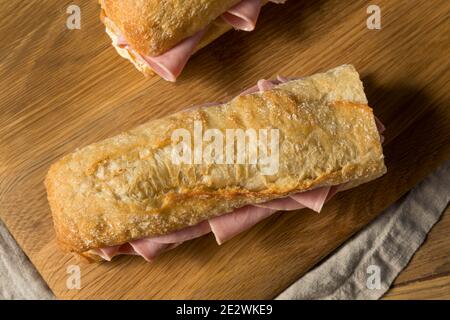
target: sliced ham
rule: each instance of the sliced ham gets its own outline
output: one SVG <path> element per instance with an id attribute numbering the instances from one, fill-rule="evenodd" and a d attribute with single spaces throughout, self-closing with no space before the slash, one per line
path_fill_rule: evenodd
<path id="1" fill-rule="evenodd" d="M 344 185 L 346 184 L 344 184 L 342 185 L 332 186 L 329 191 L 326 199 L 325 202 L 329 201 L 332 197 L 334 197 L 335 194 L 339 192 L 340 188 Z"/>
<path id="2" fill-rule="evenodd" d="M 285 198 L 272 200 L 261 204 L 256 204 L 253 206 L 274 209 L 278 211 L 286 211 L 297 210 L 302 209 L 308 207 L 307 204 L 311 206 L 310 209 L 317 209 L 320 211 L 322 208 L 324 203 L 331 199 L 339 190 L 339 186 L 334 186 L 330 187 L 326 187 L 300 193 L 295 194 Z M 325 198 L 323 196 L 326 192 L 327 194 Z"/>
<path id="3" fill-rule="evenodd" d="M 110 261 L 117 254 L 120 247 L 120 245 L 116 246 L 115 246 L 100 248 L 95 250 L 94 252 L 98 255 L 105 260 Z"/>
<path id="4" fill-rule="evenodd" d="M 341 186 L 323 187 L 294 194 L 284 198 L 272 200 L 264 203 L 244 206 L 229 213 L 202 222 L 194 226 L 189 227 L 161 236 L 136 240 L 121 246 L 116 246 L 98 249 L 95 252 L 106 260 L 110 260 L 115 256 L 121 254 L 130 254 L 141 255 L 146 261 L 152 261 L 161 253 L 174 248 L 186 241 L 200 237 L 211 232 L 213 232 L 217 242 L 220 245 L 272 215 L 278 211 L 291 211 L 305 208 L 309 208 L 315 211 L 320 212 L 325 202 L 331 199 L 340 189 Z M 291 80 L 279 76 L 277 80 L 262 80 L 258 81 L 257 85 L 245 91 L 241 94 L 247 93 L 260 92 L 271 89 L 276 85 Z M 203 106 L 214 105 L 217 103 L 212 103 Z M 377 125 L 377 127 L 384 128 L 384 126 Z"/>
<path id="5" fill-rule="evenodd" d="M 263 79 L 257 82 L 257 86 L 260 92 L 262 92 L 273 89 L 273 88 L 276 84 L 272 81 Z"/>
<path id="6" fill-rule="evenodd" d="M 118 255 L 137 255 L 137 254 L 129 243 L 124 243 L 126 244 L 115 246 L 101 248 L 94 250 L 94 252 L 105 260 L 109 261 L 113 258 Z"/>
<path id="7" fill-rule="evenodd" d="M 163 252 L 175 248 L 182 243 L 175 243 L 171 244 L 155 242 L 152 238 L 143 238 L 145 239 L 136 240 L 129 243 L 133 248 L 136 253 L 143 257 L 146 261 L 150 262 L 152 261 Z"/>
<path id="8" fill-rule="evenodd" d="M 289 81 L 289 79 L 283 76 L 279 75 L 277 75 L 277 79 L 280 83 L 284 83 Z"/>
<path id="9" fill-rule="evenodd" d="M 198 32 L 192 36 L 184 40 L 180 43 L 168 51 L 159 56 L 153 57 L 147 56 L 143 56 L 144 59 L 155 72 L 163 78 L 168 81 L 175 82 L 177 77 L 179 76 L 187 62 L 205 33 L 205 29 Z"/>
<path id="10" fill-rule="evenodd" d="M 184 242 L 190 240 L 191 240 L 212 232 L 208 221 L 204 221 L 199 224 L 170 233 L 166 235 L 136 240 L 122 245 L 116 246 L 106 247 L 95 250 L 95 253 L 102 257 L 105 260 L 109 261 L 114 257 L 118 255 L 140 255 L 148 261 L 151 261 L 161 253 L 174 248 Z"/>
<path id="11" fill-rule="evenodd" d="M 137 240 L 118 246 L 114 246 L 97 249 L 94 252 L 109 262 L 114 257 L 122 254 L 142 256 L 145 260 L 150 262 L 163 252 L 173 249 L 182 243 L 205 235 L 212 231 L 219 245 L 229 240 L 239 234 L 249 229 L 258 223 L 274 214 L 276 211 L 289 211 L 301 209 L 307 207 L 319 212 L 325 202 L 329 200 L 338 190 L 338 186 L 334 187 L 324 187 L 300 193 L 295 194 L 285 198 L 272 200 L 263 204 L 249 205 L 237 209 L 230 213 L 206 220 L 196 225 L 179 230 L 165 235 Z"/>
<path id="12" fill-rule="evenodd" d="M 221 244 L 253 226 L 271 215 L 278 210 L 252 206 L 248 205 L 238 209 L 228 214 L 222 215 L 209 220 L 209 224 L 218 244 Z"/>
<path id="13" fill-rule="evenodd" d="M 169 244 L 175 243 L 179 243 L 194 239 L 202 236 L 211 232 L 210 224 L 206 220 L 196 225 L 181 229 L 181 230 L 164 235 L 156 237 L 151 238 L 153 242 Z"/>
<path id="14" fill-rule="evenodd" d="M 254 31 L 258 17 L 260 12 L 261 6 L 261 0 L 243 0 L 228 10 L 220 17 L 234 28 L 238 30 L 249 31 Z"/>
<path id="15" fill-rule="evenodd" d="M 134 250 L 130 243 L 126 243 L 126 244 L 121 245 L 116 255 L 124 254 L 129 255 L 137 255 L 137 254 Z"/>
<path id="16" fill-rule="evenodd" d="M 327 198 L 328 194 L 330 190 L 330 187 L 324 187 L 296 194 L 289 196 L 293 199 L 302 204 L 306 207 L 317 212 L 320 212 Z"/>
<path id="17" fill-rule="evenodd" d="M 257 85 L 251 87 L 245 90 L 238 95 L 242 96 L 254 93 L 260 91 L 258 92 L 263 92 L 271 89 L 275 86 L 281 83 L 279 80 L 268 80 L 262 79 L 257 82 Z"/>
<path id="18" fill-rule="evenodd" d="M 285 198 L 273 200 L 265 203 L 248 206 L 236 210 L 231 213 L 214 218 L 209 220 L 212 230 L 219 245 L 239 234 L 249 229 L 261 221 L 267 218 L 277 211 L 288 211 L 301 209 L 307 207 L 315 211 L 320 212 L 324 203 L 328 200 L 338 191 L 337 187 L 324 187 L 312 190 L 295 194 Z"/>
<path id="19" fill-rule="evenodd" d="M 255 29 L 256 25 L 262 5 L 261 0 L 244 0 L 227 10 L 221 17 L 224 21 L 231 25 L 234 29 L 245 31 L 252 31 Z M 268 2 L 272 2 L 278 4 L 283 4 L 288 0 L 271 0 Z"/>
<path id="20" fill-rule="evenodd" d="M 164 79 L 168 81 L 175 82 L 177 77 L 180 75 L 187 62 L 195 50 L 198 44 L 204 35 L 206 29 L 198 32 L 192 36 L 187 38 L 166 52 L 158 56 L 151 56 L 143 55 L 133 51 L 133 54 L 141 57 L 152 69 L 156 73 Z M 250 31 L 254 30 L 261 8 L 261 0 L 243 0 L 222 14 L 221 18 L 237 30 Z M 127 41 L 122 34 L 116 34 L 117 38 L 116 45 L 121 48 L 127 48 L 131 50 Z M 271 2 L 278 3 L 284 3 L 284 0 L 271 0 Z"/>
<path id="21" fill-rule="evenodd" d="M 297 210 L 305 208 L 306 207 L 302 204 L 296 201 L 290 197 L 286 197 L 286 198 L 271 200 L 271 201 L 260 204 L 256 204 L 253 206 L 258 207 L 259 207 L 277 210 L 278 211 L 286 211 Z"/>
<path id="22" fill-rule="evenodd" d="M 305 208 L 309 208 L 315 211 L 320 212 L 325 202 L 329 201 L 341 188 L 343 185 L 328 187 L 323 187 L 303 192 L 297 193 L 285 198 L 272 200 L 261 204 L 250 205 L 237 209 L 230 213 L 206 220 L 194 226 L 189 227 L 161 236 L 136 240 L 119 246 L 115 246 L 97 249 L 93 251 L 104 259 L 109 261 L 115 256 L 121 254 L 130 254 L 141 255 L 145 260 L 150 261 L 154 260 L 157 256 L 163 252 L 174 248 L 186 241 L 200 237 L 212 231 L 219 245 L 241 233 L 249 229 L 258 223 L 274 214 L 277 211 L 291 211 Z M 279 76 L 277 80 L 260 80 L 257 85 L 243 92 L 250 92 L 264 91 L 270 89 L 275 85 L 288 81 L 287 78 Z M 384 131 L 384 127 L 377 118 L 377 127 L 380 132 Z"/>
<path id="23" fill-rule="evenodd" d="M 382 122 L 375 116 L 375 118 L 374 116 L 375 120 L 377 128 L 377 129 L 379 132 L 381 134 L 385 132 L 386 128 Z"/>
<path id="24" fill-rule="evenodd" d="M 385 132 L 386 128 L 382 122 L 375 116 L 375 120 L 376 126 L 380 136 L 380 140 L 382 144 L 383 144 L 385 140 L 385 136 L 384 138 L 383 134 Z"/>

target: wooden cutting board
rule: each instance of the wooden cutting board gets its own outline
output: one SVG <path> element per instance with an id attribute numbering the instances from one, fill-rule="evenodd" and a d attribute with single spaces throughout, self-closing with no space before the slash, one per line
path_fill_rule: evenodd
<path id="1" fill-rule="evenodd" d="M 279 293 L 376 216 L 450 156 L 450 126 L 449 1 L 378 0 L 382 13 L 382 30 L 369 30 L 366 26 L 368 1 L 302 1 L 290 0 L 284 5 L 269 5 L 264 8 L 256 32 L 230 32 L 194 56 L 176 85 L 156 78 L 145 78 L 116 54 L 98 18 L 99 10 L 95 0 L 77 0 L 82 15 L 81 30 L 66 30 L 66 5 L 57 0 L 0 2 L 0 88 L 0 216 L 58 298 L 272 298 Z M 81 290 L 69 290 L 66 285 L 68 267 L 79 262 L 57 249 L 43 182 L 50 163 L 77 148 L 124 131 L 146 121 L 204 102 L 226 100 L 262 78 L 271 78 L 278 74 L 289 76 L 310 75 L 345 63 L 353 63 L 361 73 L 371 106 L 387 127 L 385 151 L 388 174 L 382 178 L 336 196 L 319 215 L 307 210 L 276 215 L 259 224 L 248 232 L 219 247 L 210 236 L 184 244 L 151 264 L 134 257 L 122 257 L 111 263 L 81 265 Z"/>

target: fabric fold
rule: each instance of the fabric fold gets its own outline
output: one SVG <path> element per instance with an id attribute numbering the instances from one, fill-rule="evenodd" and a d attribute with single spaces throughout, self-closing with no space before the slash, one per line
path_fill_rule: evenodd
<path id="1" fill-rule="evenodd" d="M 415 252 L 419 249 L 433 225 L 437 222 L 448 205 L 450 200 L 450 159 L 416 186 L 408 193 L 380 214 L 376 219 L 348 241 L 330 257 L 298 280 L 281 293 L 276 299 L 281 300 L 293 299 L 310 300 L 373 300 L 378 299 L 386 293 L 397 276 L 407 265 Z M 374 274 L 374 270 L 380 272 L 379 282 L 376 286 L 370 280 Z"/>

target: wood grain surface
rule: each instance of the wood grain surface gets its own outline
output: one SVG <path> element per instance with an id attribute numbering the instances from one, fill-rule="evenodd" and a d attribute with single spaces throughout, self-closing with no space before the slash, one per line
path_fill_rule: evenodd
<path id="1" fill-rule="evenodd" d="M 81 7 L 82 17 L 81 30 L 67 30 L 65 24 L 67 3 L 55 0 L 37 1 L 0 1 L 0 89 L 0 217 L 57 296 L 66 299 L 91 298 L 272 298 L 303 274 L 438 166 L 450 157 L 449 52 L 449 1 L 378 0 L 382 13 L 382 30 L 367 30 L 366 25 L 368 1 L 317 0 L 290 0 L 284 5 L 268 5 L 264 9 L 255 32 L 229 32 L 194 56 L 176 85 L 154 78 L 145 78 L 116 54 L 98 18 L 99 10 L 95 0 L 73 1 Z M 289 76 L 310 75 L 345 63 L 353 63 L 361 73 L 371 106 L 387 127 L 385 152 L 388 174 L 380 179 L 335 197 L 319 215 L 307 210 L 273 216 L 220 248 L 210 236 L 189 242 L 166 254 L 151 265 L 136 257 L 122 257 L 111 263 L 81 265 L 81 290 L 69 290 L 66 285 L 68 266 L 79 263 L 56 247 L 43 181 L 51 162 L 77 148 L 129 129 L 141 123 L 199 103 L 226 100 L 262 78 L 270 78 L 278 74 Z"/>

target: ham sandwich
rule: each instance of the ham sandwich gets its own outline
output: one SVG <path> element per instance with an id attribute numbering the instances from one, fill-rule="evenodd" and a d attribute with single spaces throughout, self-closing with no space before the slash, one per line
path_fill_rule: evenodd
<path id="1" fill-rule="evenodd" d="M 121 56 L 129 60 L 142 72 L 146 75 L 157 74 L 165 80 L 174 82 L 181 73 L 192 54 L 231 28 L 244 31 L 251 31 L 255 29 L 261 7 L 269 0 L 170 0 L 166 1 L 150 0 L 143 1 L 131 0 L 118 1 L 112 0 L 100 0 L 102 11 L 101 17 L 106 27 L 107 34 L 111 37 L 113 45 Z M 268 2 L 283 3 L 287 0 L 271 0 Z"/>
<path id="2" fill-rule="evenodd" d="M 218 245 L 228 241 L 279 211 L 295 211 L 306 208 L 319 213 L 326 203 L 337 193 L 377 178 L 386 172 L 382 147 L 384 126 L 377 120 L 369 106 L 358 74 L 352 66 L 346 65 L 302 79 L 279 77 L 275 80 L 262 80 L 226 104 L 209 104 L 149 122 L 131 131 L 75 151 L 52 165 L 46 179 L 46 186 L 58 241 L 62 248 L 82 256 L 91 261 L 110 260 L 119 255 L 138 255 L 149 261 L 189 240 L 213 233 Z M 246 130 L 252 128 L 277 128 L 280 132 L 279 153 L 279 171 L 272 175 L 262 175 L 257 164 L 222 164 L 218 163 L 174 164 L 170 157 L 174 147 L 170 140 L 171 133 L 178 128 L 185 128 L 192 133 L 193 121 L 201 121 L 204 127 L 224 131 L 230 128 Z"/>

